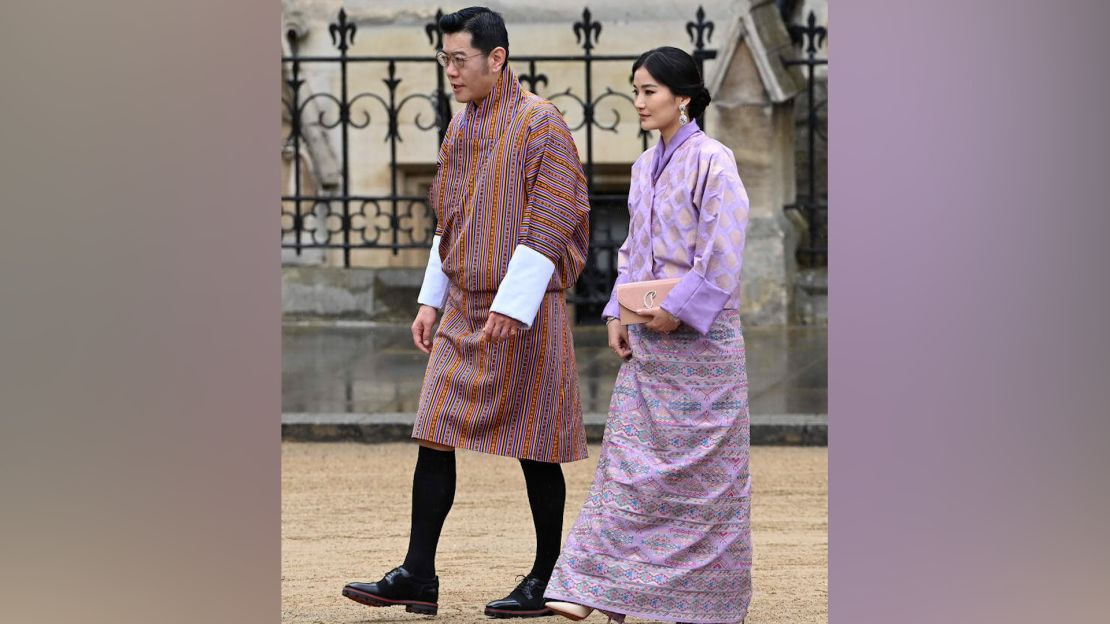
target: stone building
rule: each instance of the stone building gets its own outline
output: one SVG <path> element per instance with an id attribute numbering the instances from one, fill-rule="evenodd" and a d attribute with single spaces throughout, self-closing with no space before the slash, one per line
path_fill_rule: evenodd
<path id="1" fill-rule="evenodd" d="M 421 199 L 434 171 L 439 137 L 435 123 L 438 66 L 433 63 L 435 14 L 466 7 L 412 0 L 284 0 L 283 55 L 304 60 L 283 63 L 283 98 L 299 108 L 283 118 L 283 303 L 286 313 L 404 320 L 410 319 L 430 240 L 431 217 Z M 647 0 L 589 2 L 589 19 L 577 5 L 525 0 L 484 3 L 504 16 L 510 35 L 510 65 L 535 80 L 524 85 L 559 105 L 574 133 L 583 161 L 589 163 L 596 203 L 594 228 L 598 267 L 611 263 L 611 248 L 622 241 L 628 216 L 622 205 L 605 205 L 605 199 L 626 193 L 631 164 L 645 147 L 630 97 L 629 60 L 606 61 L 604 55 L 636 55 L 650 47 L 670 45 L 693 51 L 698 40 L 715 56 L 704 61 L 704 73 L 713 101 L 706 113 L 706 132 L 732 149 L 752 202 L 743 270 L 742 317 L 752 325 L 787 324 L 796 318 L 794 307 L 800 227 L 782 209 L 796 200 L 798 186 L 795 97 L 806 87 L 801 69 L 783 62 L 797 56 L 781 12 L 785 3 L 796 16 L 810 3 L 743 0 L 679 3 Z M 339 244 L 343 219 L 337 198 L 346 196 L 352 249 L 318 248 L 317 243 Z M 594 59 L 589 64 L 590 84 L 585 81 L 584 62 L 527 61 L 527 56 L 582 56 L 587 46 Z M 587 129 L 580 101 L 589 90 L 596 105 L 594 124 Z M 349 123 L 340 123 L 337 101 L 345 87 L 351 106 Z M 347 44 L 346 72 L 334 58 L 340 55 L 336 42 Z M 358 248 L 364 243 L 399 244 L 397 249 Z M 582 302 L 583 318 L 594 310 Z M 336 23 L 342 7 L 347 24 Z"/>

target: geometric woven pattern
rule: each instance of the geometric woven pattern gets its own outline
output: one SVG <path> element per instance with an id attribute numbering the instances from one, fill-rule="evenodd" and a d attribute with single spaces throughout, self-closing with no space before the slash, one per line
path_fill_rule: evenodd
<path id="1" fill-rule="evenodd" d="M 614 390 L 596 476 L 580 514 L 569 535 L 546 592 L 547 599 L 575 602 L 607 612 L 663 621 L 699 623 L 731 623 L 744 621 L 751 598 L 750 477 L 748 465 L 750 436 L 744 344 L 737 310 L 724 310 L 705 337 L 685 326 L 668 335 L 652 332 L 634 324 L 628 329 L 634 357 L 622 365 Z"/>
<path id="2" fill-rule="evenodd" d="M 720 309 L 738 309 L 740 304 L 740 280 L 749 210 L 749 198 L 738 173 L 733 152 L 725 146 L 697 130 L 674 148 L 673 154 L 656 180 L 652 174 L 652 164 L 662 150 L 662 145 L 653 146 L 644 152 L 633 165 L 629 194 L 629 226 L 627 238 L 618 251 L 618 277 L 615 283 L 671 278 L 695 278 L 689 287 L 678 286 L 670 297 L 689 298 L 697 281 L 706 284 L 719 295 L 712 304 L 704 303 L 682 319 L 695 326 L 708 326 Z M 616 289 L 602 314 L 617 317 Z"/>

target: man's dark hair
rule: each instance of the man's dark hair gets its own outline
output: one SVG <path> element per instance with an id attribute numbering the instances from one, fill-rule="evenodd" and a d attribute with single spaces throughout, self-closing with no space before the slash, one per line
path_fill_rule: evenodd
<path id="1" fill-rule="evenodd" d="M 468 7 L 441 17 L 439 24 L 444 34 L 453 34 L 463 31 L 470 33 L 472 38 L 472 46 L 488 56 L 497 46 L 506 49 L 506 63 L 508 59 L 509 44 L 507 32 L 503 18 L 500 14 L 485 7 Z"/>

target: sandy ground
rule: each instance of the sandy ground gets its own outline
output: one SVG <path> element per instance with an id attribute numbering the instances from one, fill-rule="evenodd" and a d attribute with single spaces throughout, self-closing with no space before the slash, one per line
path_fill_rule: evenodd
<path id="1" fill-rule="evenodd" d="M 411 476 L 417 452 L 414 444 L 286 443 L 282 447 L 282 622 L 294 623 L 417 622 L 434 618 L 405 613 L 401 608 L 368 608 L 339 595 L 343 585 L 350 581 L 373 581 L 404 559 L 409 525 Z M 827 622 L 827 527 L 827 447 L 753 447 L 751 461 L 753 480 L 754 597 L 746 624 Z M 436 570 L 441 579 L 439 615 L 433 620 L 453 622 L 493 622 L 482 613 L 485 602 L 506 595 L 531 566 L 534 549 L 534 535 L 521 471 L 516 460 L 458 451 L 457 497 L 441 538 Z M 567 500 L 564 533 L 571 527 L 592 480 L 599 448 L 593 444 L 588 460 L 565 465 Z M 569 620 L 551 617 L 524 621 L 557 624 Z M 603 623 L 605 616 L 595 613 L 586 622 Z M 644 621 L 629 617 L 629 624 Z"/>

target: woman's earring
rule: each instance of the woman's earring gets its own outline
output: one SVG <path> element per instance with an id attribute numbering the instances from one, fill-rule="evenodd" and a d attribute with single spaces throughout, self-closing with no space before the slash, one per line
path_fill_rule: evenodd
<path id="1" fill-rule="evenodd" d="M 686 108 L 686 104 L 680 104 L 679 109 L 680 110 L 679 121 L 680 125 L 684 125 L 688 123 L 689 119 L 687 115 Z"/>

